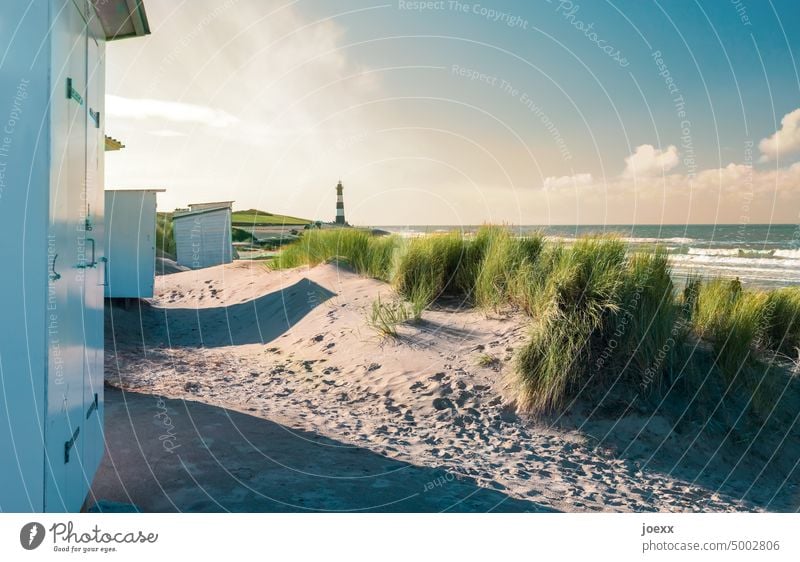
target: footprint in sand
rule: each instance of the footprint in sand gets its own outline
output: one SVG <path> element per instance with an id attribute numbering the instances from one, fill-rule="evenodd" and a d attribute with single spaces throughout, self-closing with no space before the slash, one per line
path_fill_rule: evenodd
<path id="1" fill-rule="evenodd" d="M 428 387 L 420 381 L 415 381 L 409 388 L 410 390 L 415 392 L 421 390 L 426 390 Z"/>
<path id="2" fill-rule="evenodd" d="M 401 408 L 393 404 L 393 400 L 389 399 L 388 399 L 384 402 L 384 406 L 386 410 L 392 413 L 399 413 L 401 410 Z"/>
<path id="3" fill-rule="evenodd" d="M 457 394 L 456 401 L 459 407 L 463 407 L 467 402 L 475 396 L 467 391 L 462 391 Z"/>
<path id="4" fill-rule="evenodd" d="M 437 410 L 443 410 L 450 409 L 454 408 L 453 402 L 446 398 L 435 398 L 432 403 L 433 407 Z"/>
<path id="5" fill-rule="evenodd" d="M 184 388 L 185 391 L 196 393 L 200 390 L 201 386 L 199 383 L 191 381 L 185 383 Z"/>

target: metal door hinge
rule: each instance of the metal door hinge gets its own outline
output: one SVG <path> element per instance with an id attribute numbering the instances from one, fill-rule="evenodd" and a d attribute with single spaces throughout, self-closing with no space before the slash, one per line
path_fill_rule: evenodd
<path id="1" fill-rule="evenodd" d="M 80 431 L 79 426 L 72 435 L 71 439 L 65 442 L 64 449 L 64 462 L 65 464 L 69 463 L 70 459 L 70 452 L 73 447 L 74 446 Z"/>
<path id="2" fill-rule="evenodd" d="M 98 395 L 96 392 L 94 395 L 94 399 L 86 414 L 86 419 L 88 420 L 92 413 L 98 409 L 99 405 Z"/>
<path id="3" fill-rule="evenodd" d="M 73 83 L 71 78 L 67 78 L 67 99 L 73 99 L 81 105 L 83 105 L 83 99 L 79 92 L 73 87 Z"/>
<path id="4" fill-rule="evenodd" d="M 51 269 L 51 273 L 49 275 L 49 279 L 53 282 L 59 280 L 62 276 L 55 270 L 57 257 L 58 257 L 58 254 L 56 253 L 53 258 Z"/>

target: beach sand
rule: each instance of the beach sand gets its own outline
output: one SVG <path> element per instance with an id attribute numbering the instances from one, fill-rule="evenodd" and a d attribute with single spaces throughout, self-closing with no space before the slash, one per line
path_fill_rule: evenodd
<path id="1" fill-rule="evenodd" d="M 790 468 L 797 457 L 796 443 L 773 458 L 753 447 L 744 458 L 741 450 L 717 449 L 716 443 L 692 439 L 673 430 L 667 419 L 632 409 L 622 418 L 594 412 L 591 404 L 577 402 L 559 416 L 536 420 L 518 413 L 503 383 L 515 350 L 526 337 L 526 319 L 512 315 L 488 315 L 451 302 L 424 313 L 421 323 L 403 326 L 397 339 L 381 338 L 365 321 L 374 298 L 391 299 L 391 287 L 331 264 L 286 271 L 269 271 L 258 262 L 236 262 L 228 265 L 158 276 L 155 297 L 128 308 L 106 307 L 106 383 L 127 391 L 208 404 L 265 420 L 298 433 L 295 439 L 283 439 L 282 446 L 302 451 L 308 434 L 373 453 L 379 457 L 447 475 L 439 484 L 466 479 L 515 503 L 530 501 L 531 510 L 598 511 L 689 511 L 794 510 L 800 502 Z M 381 499 L 358 497 L 352 503 L 378 505 Z M 489 355 L 496 361 L 479 361 Z"/>

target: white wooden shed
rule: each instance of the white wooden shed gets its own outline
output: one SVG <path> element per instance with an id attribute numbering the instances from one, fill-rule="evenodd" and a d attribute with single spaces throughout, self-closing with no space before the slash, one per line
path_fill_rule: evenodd
<path id="1" fill-rule="evenodd" d="M 231 223 L 232 201 L 208 203 L 192 203 L 187 210 L 176 210 L 173 216 L 173 229 L 176 247 L 177 263 L 192 269 L 198 269 L 232 262 L 233 253 Z"/>
<path id="2" fill-rule="evenodd" d="M 160 189 L 139 189 L 135 190 L 105 190 L 106 237 L 105 254 L 107 258 L 105 296 L 109 298 L 152 298 L 154 290 L 156 247 L 157 194 L 166 190 Z"/>
<path id="3" fill-rule="evenodd" d="M 0 233 L 0 262 L 3 266 L 0 289 L 0 512 L 78 511 L 81 507 L 104 452 L 103 427 L 103 375 L 104 193 L 103 174 L 105 74 L 105 41 L 149 33 L 142 0 L 32 0 L 0 2 L 0 101 Z"/>

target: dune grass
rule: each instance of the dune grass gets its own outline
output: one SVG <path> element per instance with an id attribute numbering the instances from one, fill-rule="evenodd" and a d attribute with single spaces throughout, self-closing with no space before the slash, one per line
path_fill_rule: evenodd
<path id="1" fill-rule="evenodd" d="M 798 330 L 800 326 L 800 294 L 799 288 L 784 288 L 771 291 L 754 291 L 744 290 L 738 280 L 715 279 L 699 285 L 693 313 L 693 327 L 698 338 L 710 342 L 714 352 L 714 366 L 721 374 L 729 392 L 750 397 L 748 401 L 754 414 L 761 419 L 773 412 L 777 397 L 783 384 L 775 364 L 798 356 Z"/>
<path id="2" fill-rule="evenodd" d="M 526 409 L 541 412 L 561 408 L 565 399 L 579 392 L 620 384 L 640 392 L 660 387 L 662 372 L 669 367 L 669 340 L 674 338 L 676 307 L 666 254 L 662 250 L 628 256 L 624 245 L 617 239 L 603 236 L 578 240 L 573 246 L 561 250 L 542 263 L 543 270 L 536 275 L 539 295 L 534 301 L 531 336 L 517 356 L 517 367 L 511 378 L 521 404 Z"/>
<path id="3" fill-rule="evenodd" d="M 519 292 L 527 285 L 526 274 L 526 267 L 535 264 L 544 245 L 544 237 L 539 233 L 530 236 L 516 237 L 506 230 L 495 227 L 487 227 L 479 232 L 475 245 L 481 254 L 477 256 L 474 276 L 474 300 L 479 307 L 496 310 L 510 303 L 522 303 L 526 300 Z"/>
<path id="4" fill-rule="evenodd" d="M 797 356 L 800 339 L 800 288 L 765 291 L 744 290 L 738 281 L 690 278 L 679 291 L 673 284 L 667 252 L 659 247 L 631 253 L 619 238 L 606 235 L 582 237 L 571 244 L 547 241 L 538 233 L 518 237 L 505 227 L 485 226 L 472 236 L 457 232 L 423 236 L 409 240 L 394 236 L 377 237 L 366 231 L 351 229 L 310 231 L 284 249 L 274 265 L 279 268 L 313 265 L 337 258 L 358 272 L 393 284 L 400 300 L 374 303 L 367 322 L 383 335 L 396 335 L 398 325 L 421 316 L 425 309 L 442 297 L 456 297 L 464 303 L 487 311 L 518 310 L 530 317 L 529 339 L 518 349 L 507 382 L 520 408 L 537 414 L 557 410 L 578 395 L 600 400 L 611 393 L 626 400 L 661 396 L 669 389 L 682 389 L 686 396 L 699 396 L 700 403 L 691 405 L 698 413 L 718 410 L 708 405 L 731 395 L 740 396 L 754 414 L 763 415 L 774 407 L 777 389 L 776 361 Z"/>
<path id="5" fill-rule="evenodd" d="M 472 244 L 459 232 L 421 237 L 411 240 L 397 264 L 392 280 L 395 287 L 400 295 L 415 302 L 431 302 L 445 295 L 456 295 L 470 294 L 474 276 Z"/>
<path id="6" fill-rule="evenodd" d="M 378 237 L 365 230 L 353 229 L 305 230 L 300 240 L 286 246 L 275 260 L 274 267 L 281 269 L 297 267 L 303 265 L 314 266 L 334 259 L 345 262 L 357 272 L 361 274 L 386 281 L 390 280 L 393 267 L 394 255 L 399 247 L 401 240 L 395 236 Z"/>
<path id="7" fill-rule="evenodd" d="M 476 365 L 486 368 L 496 368 L 500 366 L 501 362 L 499 358 L 491 354 L 485 353 L 479 355 L 476 361 Z"/>
<path id="8" fill-rule="evenodd" d="M 800 288 L 796 287 L 783 288 L 772 291 L 768 294 L 765 306 L 768 312 L 768 318 L 765 324 L 764 343 L 767 348 L 783 354 L 793 358 L 799 358 L 800 352 Z"/>
<path id="9" fill-rule="evenodd" d="M 402 324 L 420 318 L 416 314 L 416 309 L 411 305 L 401 300 L 395 300 L 385 301 L 378 297 L 372 304 L 370 312 L 367 318 L 368 324 L 380 334 L 387 337 L 397 337 L 398 333 L 397 329 Z"/>
<path id="10" fill-rule="evenodd" d="M 699 337 L 712 343 L 716 356 L 716 362 L 724 376 L 731 382 L 743 372 L 752 358 L 752 352 L 761 338 L 759 331 L 763 329 L 762 320 L 765 309 L 766 294 L 762 292 L 745 292 L 738 281 L 715 279 L 701 286 L 698 294 L 693 323 Z"/>

